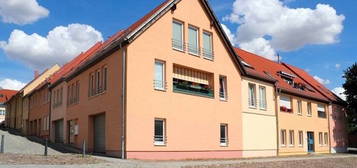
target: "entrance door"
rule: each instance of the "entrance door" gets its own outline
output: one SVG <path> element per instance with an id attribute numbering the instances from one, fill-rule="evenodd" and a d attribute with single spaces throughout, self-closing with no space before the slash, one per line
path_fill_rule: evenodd
<path id="1" fill-rule="evenodd" d="M 93 133 L 94 141 L 94 152 L 99 153 L 105 153 L 105 115 L 103 114 L 104 115 L 100 115 L 93 117 L 94 135 Z"/>
<path id="2" fill-rule="evenodd" d="M 314 146 L 314 133 L 312 132 L 307 132 L 307 136 L 308 146 L 308 152 L 310 152 L 310 153 L 315 151 Z"/>
<path id="3" fill-rule="evenodd" d="M 59 121 L 55 121 L 55 142 L 58 143 L 63 143 L 63 137 L 64 139 L 63 134 L 63 120 L 57 120 Z"/>

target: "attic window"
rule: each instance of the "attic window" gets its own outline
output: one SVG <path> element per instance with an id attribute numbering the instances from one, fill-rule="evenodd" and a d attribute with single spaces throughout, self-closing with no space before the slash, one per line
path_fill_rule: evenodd
<path id="1" fill-rule="evenodd" d="M 0 94 L 0 98 L 3 98 L 5 96 L 2 94 Z"/>
<path id="2" fill-rule="evenodd" d="M 249 68 L 253 68 L 251 65 L 244 61 L 241 61 L 241 62 L 244 66 Z"/>
<path id="3" fill-rule="evenodd" d="M 280 75 L 282 79 L 290 85 L 294 86 L 294 80 L 293 80 L 296 76 L 289 73 L 284 72 L 282 71 L 278 71 L 278 75 Z"/>

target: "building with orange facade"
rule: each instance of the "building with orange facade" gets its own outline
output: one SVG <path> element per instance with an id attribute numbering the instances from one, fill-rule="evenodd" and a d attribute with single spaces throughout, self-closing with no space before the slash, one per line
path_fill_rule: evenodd
<path id="1" fill-rule="evenodd" d="M 7 111 L 7 110 L 10 111 L 9 109 L 6 108 L 5 102 L 6 102 L 11 99 L 11 97 L 17 93 L 17 91 L 13 90 L 4 89 L 0 89 L 0 125 L 6 125 L 5 122 L 5 118 Z"/>
<path id="2" fill-rule="evenodd" d="M 55 143 L 62 143 L 81 149 L 85 142 L 87 151 L 122 158 L 159 160 L 258 157 L 315 153 L 341 152 L 346 146 L 343 102 L 330 91 L 314 80 L 310 75 L 295 67 L 283 63 L 271 61 L 240 49 L 233 48 L 209 5 L 207 0 L 165 0 L 164 2 L 125 30 L 121 30 L 104 42 L 98 43 L 55 71 L 43 82 L 38 83 L 25 97 L 30 101 L 28 117 L 30 134 L 49 139 Z M 16 121 L 16 114 L 12 118 Z"/>

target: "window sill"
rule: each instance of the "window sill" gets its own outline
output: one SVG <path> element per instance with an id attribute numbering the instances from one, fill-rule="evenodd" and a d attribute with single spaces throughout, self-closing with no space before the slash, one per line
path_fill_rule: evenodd
<path id="1" fill-rule="evenodd" d="M 203 57 L 205 59 L 213 62 L 215 60 L 213 58 Z"/>
<path id="2" fill-rule="evenodd" d="M 295 147 L 295 145 L 289 145 L 290 148 Z"/>
<path id="3" fill-rule="evenodd" d="M 105 94 L 108 92 L 106 91 L 102 91 L 104 92 L 91 96 L 89 96 L 88 100 L 90 100 Z"/>
<path id="4" fill-rule="evenodd" d="M 156 91 L 166 92 L 168 90 L 165 88 L 154 88 L 155 92 Z"/>
<path id="5" fill-rule="evenodd" d="M 267 111 L 267 108 L 260 108 L 260 110 Z"/>
<path id="6" fill-rule="evenodd" d="M 181 49 L 173 47 L 171 48 L 175 51 L 176 51 L 180 52 L 185 53 L 184 49 Z"/>
<path id="7" fill-rule="evenodd" d="M 161 147 L 166 147 L 166 143 L 162 142 L 154 142 L 154 146 Z"/>
<path id="8" fill-rule="evenodd" d="M 257 109 L 257 107 L 255 106 L 249 106 L 250 109 Z"/>
<path id="9" fill-rule="evenodd" d="M 307 117 L 312 117 L 312 115 L 307 115 Z"/>
<path id="10" fill-rule="evenodd" d="M 285 148 L 287 146 L 285 145 L 281 145 L 281 147 Z"/>
<path id="11" fill-rule="evenodd" d="M 302 116 L 302 113 L 299 113 L 296 115 L 301 116 Z"/>
<path id="12" fill-rule="evenodd" d="M 228 144 L 226 143 L 220 143 L 220 147 L 228 147 Z"/>
<path id="13" fill-rule="evenodd" d="M 188 52 L 188 54 L 196 57 L 200 58 L 200 57 L 199 53 L 196 53 Z"/>
<path id="14" fill-rule="evenodd" d="M 228 99 L 226 98 L 220 98 L 220 101 L 224 102 L 228 102 Z"/>

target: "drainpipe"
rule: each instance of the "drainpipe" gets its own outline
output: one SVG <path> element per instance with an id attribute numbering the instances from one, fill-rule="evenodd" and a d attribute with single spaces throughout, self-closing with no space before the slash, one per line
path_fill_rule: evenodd
<path id="1" fill-rule="evenodd" d="M 49 133 L 48 138 L 51 142 L 51 134 L 52 130 L 51 132 L 52 127 L 52 123 L 51 118 L 52 114 L 51 116 L 51 112 L 52 100 L 51 102 L 52 98 L 52 91 L 49 87 L 50 85 L 48 84 L 48 89 L 49 93 L 48 95 L 50 99 L 49 104 L 49 122 L 48 120 L 49 124 L 48 122 L 49 126 Z"/>
<path id="2" fill-rule="evenodd" d="M 276 140 L 277 144 L 277 156 L 279 156 L 279 138 L 280 140 L 279 135 L 279 114 L 278 99 L 278 94 L 280 91 L 277 87 L 277 83 L 274 84 L 275 92 L 275 101 L 276 117 L 276 134 L 277 132 L 276 136 L 277 142 Z"/>
<path id="3" fill-rule="evenodd" d="M 121 158 L 123 159 L 127 158 L 125 157 L 126 141 L 125 142 L 126 135 L 126 127 L 125 129 L 126 124 L 125 121 L 126 123 L 126 55 L 127 53 L 126 48 L 122 48 L 123 52 L 122 50 L 122 92 L 121 96 L 122 100 L 121 102 L 122 112 L 122 121 L 121 138 Z"/>
<path id="4" fill-rule="evenodd" d="M 327 113 L 328 121 L 328 134 L 329 148 L 329 152 L 330 154 L 332 150 L 331 149 L 332 145 L 331 147 L 331 139 L 332 135 L 331 137 L 330 124 L 330 115 L 332 115 L 332 113 L 331 113 L 330 113 L 330 109 L 332 110 L 331 111 L 332 112 L 333 107 L 332 102 L 330 102 L 329 105 L 331 108 L 330 108 L 328 108 L 327 112 L 328 114 Z"/>

